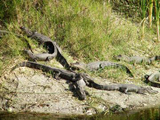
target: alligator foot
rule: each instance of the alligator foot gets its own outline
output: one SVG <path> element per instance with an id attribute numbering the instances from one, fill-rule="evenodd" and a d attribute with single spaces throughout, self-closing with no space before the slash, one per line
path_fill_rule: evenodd
<path id="1" fill-rule="evenodd" d="M 60 80 L 60 76 L 61 72 L 56 73 L 54 74 L 54 78 L 57 80 Z"/>

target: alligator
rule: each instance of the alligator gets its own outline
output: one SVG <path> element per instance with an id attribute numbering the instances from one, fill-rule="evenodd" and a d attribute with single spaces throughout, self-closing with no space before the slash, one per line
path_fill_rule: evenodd
<path id="1" fill-rule="evenodd" d="M 35 62 L 29 61 L 25 62 L 23 62 L 18 64 L 12 68 L 10 72 L 11 72 L 15 69 L 19 67 L 27 67 L 36 69 L 41 70 L 44 72 L 48 72 L 48 73 L 52 74 L 55 79 L 59 79 L 60 78 L 65 79 L 70 81 L 74 84 L 74 88 L 75 88 L 78 95 L 79 95 L 79 99 L 84 100 L 86 97 L 85 84 L 83 80 L 83 79 L 80 74 L 73 72 L 65 70 L 52 67 L 41 64 Z"/>
<path id="2" fill-rule="evenodd" d="M 96 83 L 89 77 L 85 75 L 82 75 L 85 81 L 87 86 L 97 89 L 101 90 L 116 91 L 114 90 L 119 91 L 123 93 L 128 94 L 130 93 L 128 92 L 134 92 L 139 94 L 143 94 L 147 93 L 154 94 L 159 93 L 151 88 L 139 86 L 132 84 L 117 84 L 101 85 Z"/>
<path id="3" fill-rule="evenodd" d="M 52 54 L 47 53 L 35 54 L 30 50 L 24 50 L 29 56 L 31 58 L 36 61 L 38 60 L 39 61 L 49 61 L 55 57 L 56 57 L 57 53 L 58 52 L 56 52 Z M 57 49 L 56 48 L 56 50 L 57 50 Z"/>
<path id="4" fill-rule="evenodd" d="M 71 63 L 71 66 L 76 69 L 81 69 L 86 70 L 86 69 L 90 71 L 94 71 L 100 69 L 104 69 L 106 67 L 112 67 L 125 69 L 128 74 L 132 77 L 134 77 L 132 73 L 126 66 L 116 63 L 108 61 L 94 61 L 96 62 L 92 62 L 87 64 L 78 62 L 74 63 Z"/>
<path id="5" fill-rule="evenodd" d="M 156 87 L 160 88 L 160 71 L 156 71 L 158 72 L 155 72 L 149 75 L 145 75 L 144 77 L 145 79 L 144 83 L 145 82 L 150 85 Z"/>
<path id="6" fill-rule="evenodd" d="M 46 36 L 35 31 L 31 31 L 31 30 L 25 27 L 20 27 L 20 28 L 27 36 L 27 37 L 35 39 L 37 42 L 38 40 L 39 45 L 43 45 L 47 43 L 48 45 L 46 46 L 50 45 L 50 47 L 51 47 L 53 43 L 55 47 L 56 45 L 56 47 L 61 54 L 61 50 L 57 43 L 53 41 L 53 40 Z M 48 51 L 51 52 L 53 51 Z"/>
<path id="7" fill-rule="evenodd" d="M 68 70 L 71 70 L 72 69 L 68 62 L 67 61 L 62 54 L 62 52 L 60 48 L 57 44 L 57 43 L 53 41 L 48 37 L 44 35 L 37 32 L 32 31 L 27 28 L 23 27 L 20 27 L 22 31 L 24 31 L 27 35 L 27 36 L 36 40 L 41 44 L 42 44 L 47 47 L 48 53 L 50 54 L 52 54 L 47 57 L 47 56 L 46 52 L 44 55 L 43 53 L 41 54 L 35 55 L 37 54 L 32 54 L 30 52 L 27 53 L 30 53 L 29 56 L 32 56 L 32 58 L 41 59 L 41 57 L 46 58 L 41 60 L 50 60 L 55 57 L 56 57 L 56 59 L 62 66 Z M 54 55 L 53 56 L 53 57 L 50 56 Z M 51 59 L 48 59 L 49 58 Z"/>
<path id="8" fill-rule="evenodd" d="M 27 67 L 41 70 L 45 72 L 51 73 L 53 75 L 57 75 L 57 73 L 60 78 L 69 80 L 73 82 L 78 81 L 76 80 L 80 78 L 80 75 L 76 73 L 69 71 L 65 70 L 52 67 L 41 64 L 35 62 L 29 61 L 25 62 L 23 62 L 18 64 L 14 67 L 13 67 L 11 71 L 12 71 L 17 68 L 20 67 Z"/>
<path id="9" fill-rule="evenodd" d="M 117 55 L 119 56 L 115 56 L 114 58 L 119 61 L 122 61 L 120 60 L 130 63 L 134 63 L 138 64 L 142 63 L 151 64 L 153 61 L 160 60 L 160 56 L 157 56 L 150 58 L 138 56 L 134 56 L 130 57 L 125 55 Z"/>

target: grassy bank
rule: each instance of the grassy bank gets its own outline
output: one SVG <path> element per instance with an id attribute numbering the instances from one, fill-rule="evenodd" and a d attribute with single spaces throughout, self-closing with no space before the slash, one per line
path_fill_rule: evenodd
<path id="1" fill-rule="evenodd" d="M 87 62 L 98 60 L 113 60 L 113 56 L 120 54 L 125 54 L 130 56 L 134 55 L 147 56 L 152 56 L 157 55 L 160 50 L 160 45 L 154 42 L 154 38 L 156 37 L 155 32 L 146 28 L 144 40 L 141 40 L 140 23 L 133 23 L 116 14 L 112 12 L 112 8 L 110 4 L 101 0 L 50 0 L 32 0 L 28 1 L 16 0 L 11 1 L 9 0 L 4 0 L 0 5 L 0 19 L 1 29 L 7 29 L 13 33 L 20 34 L 21 32 L 19 28 L 21 26 L 25 26 L 33 30 L 35 30 L 48 36 L 58 43 L 63 50 L 69 55 L 74 57 L 76 59 Z M 13 34 L 8 34 L 0 39 L 0 57 L 0 69 L 3 70 L 10 62 L 14 58 L 21 58 L 25 56 L 22 52 L 24 48 L 28 48 L 26 42 L 22 39 L 17 37 Z M 6 64 L 6 66 L 3 65 Z"/>

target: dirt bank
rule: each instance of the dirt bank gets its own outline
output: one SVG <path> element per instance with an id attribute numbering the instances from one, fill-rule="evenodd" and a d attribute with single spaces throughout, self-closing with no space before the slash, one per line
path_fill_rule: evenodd
<path id="1" fill-rule="evenodd" d="M 132 93 L 129 95 L 122 93 L 118 91 L 106 91 L 98 90 L 86 87 L 86 90 L 89 92 L 90 96 L 88 96 L 86 100 L 82 101 L 78 100 L 77 96 L 72 89 L 69 82 L 65 80 L 58 80 L 54 79 L 51 75 L 43 73 L 42 71 L 23 67 L 21 68 L 17 68 L 16 70 L 9 74 L 6 73 L 1 79 L 0 107 L 1 111 L 5 111 L 22 112 L 27 111 L 31 112 L 50 113 L 56 113 L 68 115 L 76 114 L 79 115 L 87 114 L 90 115 L 101 112 L 108 112 L 111 107 L 118 105 L 123 109 L 136 109 L 154 106 L 160 104 L 160 90 L 157 88 L 152 88 L 158 91 L 158 94 L 148 94 L 148 93 L 144 95 L 140 94 Z M 96 82 L 100 83 L 111 84 L 107 80 L 98 78 L 97 77 Z"/>

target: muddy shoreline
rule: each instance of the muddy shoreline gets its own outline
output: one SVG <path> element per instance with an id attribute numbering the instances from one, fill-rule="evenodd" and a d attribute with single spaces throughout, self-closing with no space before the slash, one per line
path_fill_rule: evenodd
<path id="1" fill-rule="evenodd" d="M 131 119 L 135 120 L 148 119 L 148 120 L 159 119 L 160 117 L 160 108 L 156 107 L 154 108 L 152 108 L 140 110 L 135 110 L 124 112 L 112 113 L 102 114 L 98 114 L 90 116 L 86 115 L 68 115 L 54 114 L 50 113 L 48 114 L 44 113 L 28 112 L 17 112 L 19 113 L 1 112 L 0 110 L 0 116 L 1 120 L 34 120 L 67 120 L 98 120 L 114 120 L 126 120 Z"/>

